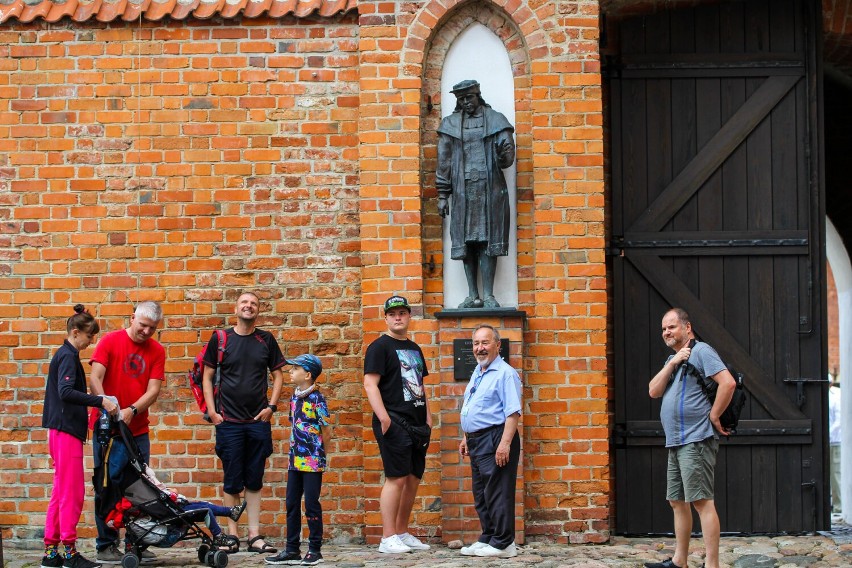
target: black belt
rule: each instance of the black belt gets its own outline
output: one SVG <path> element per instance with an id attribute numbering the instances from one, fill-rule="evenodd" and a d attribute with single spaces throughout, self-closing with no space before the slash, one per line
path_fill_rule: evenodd
<path id="1" fill-rule="evenodd" d="M 479 437 L 484 435 L 498 428 L 503 429 L 505 424 L 498 424 L 481 429 L 477 431 L 466 434 L 467 439 L 471 439 Z"/>

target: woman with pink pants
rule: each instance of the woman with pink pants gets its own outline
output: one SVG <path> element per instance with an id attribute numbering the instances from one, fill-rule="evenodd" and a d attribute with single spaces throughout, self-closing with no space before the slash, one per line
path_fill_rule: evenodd
<path id="1" fill-rule="evenodd" d="M 77 527 L 84 502 L 85 484 L 84 478 L 83 449 L 87 436 L 87 407 L 92 406 L 104 409 L 112 415 L 119 411 L 116 402 L 108 398 L 88 394 L 85 374 L 78 354 L 91 344 L 99 330 L 98 321 L 79 304 L 74 307 L 75 314 L 67 320 L 67 338 L 52 358 L 49 369 L 43 413 L 42 426 L 49 429 L 48 437 L 49 451 L 54 463 L 54 483 L 47 511 L 44 534 L 45 551 L 41 568 L 95 568 L 101 565 L 84 558 L 76 549 Z M 64 551 L 59 550 L 60 543 L 64 545 Z"/>

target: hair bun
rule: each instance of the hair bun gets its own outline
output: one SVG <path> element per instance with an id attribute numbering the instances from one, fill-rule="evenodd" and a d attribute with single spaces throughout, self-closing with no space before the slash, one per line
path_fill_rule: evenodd
<path id="1" fill-rule="evenodd" d="M 81 314 L 86 312 L 84 305 L 80 304 L 76 304 L 73 309 L 76 314 Z"/>

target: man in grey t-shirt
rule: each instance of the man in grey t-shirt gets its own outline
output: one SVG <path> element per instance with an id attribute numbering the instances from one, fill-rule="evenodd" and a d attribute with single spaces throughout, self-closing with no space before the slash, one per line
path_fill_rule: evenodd
<path id="1" fill-rule="evenodd" d="M 692 524 L 691 503 L 699 515 L 706 551 L 705 568 L 718 568 L 720 525 L 713 494 L 715 464 L 718 447 L 718 434 L 730 434 L 720 425 L 719 418 L 731 400 L 736 383 L 714 349 L 705 343 L 695 342 L 688 314 L 680 308 L 672 308 L 662 318 L 662 337 L 667 346 L 675 352 L 649 383 L 649 395 L 653 398 L 662 397 L 661 420 L 665 433 L 668 452 L 667 483 L 667 497 L 674 513 L 676 544 L 674 556 L 666 561 L 645 563 L 646 568 L 686 568 Z M 687 361 L 718 384 L 715 402 L 711 405 L 693 375 L 685 373 Z"/>

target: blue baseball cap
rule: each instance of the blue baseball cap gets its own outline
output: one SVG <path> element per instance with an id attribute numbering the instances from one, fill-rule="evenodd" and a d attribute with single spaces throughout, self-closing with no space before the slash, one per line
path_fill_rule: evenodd
<path id="1" fill-rule="evenodd" d="M 314 380 L 316 380 L 322 372 L 322 364 L 320 360 L 317 356 L 310 354 L 303 354 L 291 359 L 285 359 L 285 363 L 289 365 L 299 366 L 309 372 Z"/>

